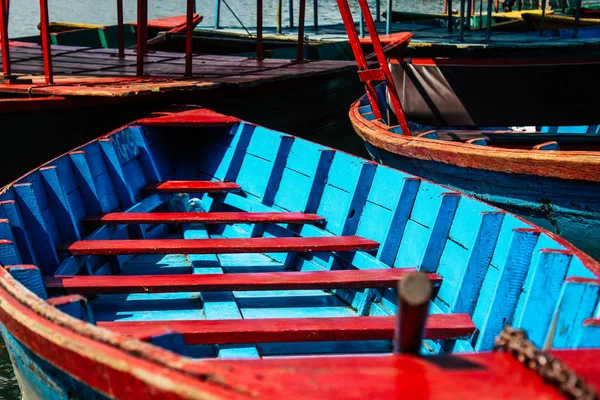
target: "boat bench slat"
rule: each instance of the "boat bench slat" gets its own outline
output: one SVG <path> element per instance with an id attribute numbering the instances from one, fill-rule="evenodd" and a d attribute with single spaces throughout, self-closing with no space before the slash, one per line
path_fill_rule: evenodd
<path id="1" fill-rule="evenodd" d="M 180 193 L 189 192 L 193 193 L 198 192 L 204 192 L 208 193 L 217 192 L 237 191 L 241 189 L 239 185 L 233 182 L 207 181 L 163 181 L 165 182 L 153 183 L 146 186 L 146 190 L 153 192 L 170 193 Z"/>
<path id="2" fill-rule="evenodd" d="M 125 322 L 98 322 L 98 325 L 120 333 L 143 339 L 148 339 L 163 333 L 168 330 L 182 334 L 187 344 L 224 344 L 325 341 L 392 340 L 397 321 L 397 316 L 387 316 L 383 317 L 364 317 L 261 319 L 223 320 L 167 321 Z M 451 339 L 470 335 L 475 331 L 475 325 L 468 314 L 434 314 L 428 316 L 425 331 L 425 339 L 436 340 Z"/>
<path id="3" fill-rule="evenodd" d="M 70 294 L 145 293 L 189 292 L 202 291 L 250 291 L 273 290 L 346 289 L 361 288 L 386 288 L 395 287 L 397 282 L 409 274 L 414 273 L 416 269 L 399 269 L 391 268 L 378 270 L 347 270 L 294 272 L 208 274 L 132 276 L 102 276 L 44 277 L 44 284 L 48 290 L 65 290 Z M 428 274 L 428 278 L 436 285 L 440 283 L 442 278 L 435 274 Z"/>
<path id="4" fill-rule="evenodd" d="M 374 241 L 358 236 L 332 236 L 330 237 L 295 237 L 273 238 L 238 238 L 216 239 L 167 239 L 145 240 L 83 240 L 57 247 L 62 251 L 67 251 L 74 255 L 106 255 L 129 254 L 226 254 L 253 253 L 265 253 L 310 252 L 316 251 L 323 252 L 340 251 L 375 250 L 379 244 Z"/>
<path id="5" fill-rule="evenodd" d="M 143 224 L 166 223 L 172 224 L 185 223 L 222 224 L 239 223 L 312 223 L 325 222 L 324 218 L 314 214 L 295 212 L 158 212 L 146 213 L 138 212 L 134 213 L 116 212 L 112 213 L 99 215 L 88 217 L 83 219 L 84 222 L 108 224 Z"/>

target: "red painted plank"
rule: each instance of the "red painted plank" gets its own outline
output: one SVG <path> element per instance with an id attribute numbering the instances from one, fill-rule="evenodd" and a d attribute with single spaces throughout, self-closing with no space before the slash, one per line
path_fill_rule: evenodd
<path id="1" fill-rule="evenodd" d="M 217 127 L 224 127 L 231 126 L 241 120 L 237 118 L 221 114 L 211 110 L 203 108 L 197 108 L 189 110 L 176 112 L 156 113 L 149 117 L 138 120 L 138 124 L 149 126 L 158 126 L 167 127 L 171 126 L 202 127 L 212 126 Z"/>
<path id="2" fill-rule="evenodd" d="M 100 276 L 44 277 L 44 282 L 47 289 L 63 289 L 70 293 L 86 294 L 123 293 L 152 293 L 210 291 L 248 291 L 271 290 L 343 289 L 360 288 L 386 288 L 395 287 L 399 280 L 416 270 L 391 268 L 378 270 L 347 270 L 296 272 L 251 273 L 168 275 L 134 276 Z M 438 285 L 441 281 L 441 276 L 434 274 L 428 274 L 429 279 Z"/>
<path id="3" fill-rule="evenodd" d="M 146 190 L 154 192 L 171 193 L 196 192 L 215 192 L 236 191 L 242 189 L 239 185 L 233 182 L 207 181 L 183 181 L 169 181 L 154 183 L 147 185 Z"/>
<path id="4" fill-rule="evenodd" d="M 399 32 L 390 34 L 383 35 L 379 35 L 380 43 L 386 45 L 391 44 L 408 42 L 414 35 L 410 32 Z M 372 41 L 371 37 L 364 37 L 359 39 L 362 45 L 373 45 L 373 41 Z"/>
<path id="5" fill-rule="evenodd" d="M 275 238 L 248 238 L 214 239 L 170 239 L 148 240 L 84 240 L 65 245 L 57 246 L 59 250 L 69 251 L 72 255 L 104 255 L 127 254 L 222 254 L 284 252 L 296 252 L 374 250 L 380 245 L 374 241 L 358 236 L 332 237 L 297 237 Z"/>
<path id="6" fill-rule="evenodd" d="M 217 224 L 246 223 L 308 223 L 325 222 L 324 218 L 314 214 L 294 212 L 182 212 L 164 212 L 142 213 L 128 213 L 118 212 L 84 218 L 82 221 L 107 224 L 139 224 L 162 223 L 194 223 Z"/>
<path id="7" fill-rule="evenodd" d="M 393 340 L 397 316 L 380 317 L 303 318 L 257 319 L 227 320 L 161 321 L 127 322 L 98 322 L 98 325 L 124 334 L 144 339 L 163 333 L 168 330 L 181 333 L 184 337 L 187 344 L 228 344 L 309 341 L 389 340 Z M 455 338 L 472 334 L 476 328 L 468 314 L 431 314 L 426 323 L 425 338 L 435 340 Z"/>

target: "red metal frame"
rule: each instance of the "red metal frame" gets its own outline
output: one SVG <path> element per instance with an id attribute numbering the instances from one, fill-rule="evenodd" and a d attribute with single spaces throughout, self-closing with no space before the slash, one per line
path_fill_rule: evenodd
<path id="1" fill-rule="evenodd" d="M 44 63 L 45 79 L 46 83 L 50 84 L 54 83 L 53 74 L 52 63 L 51 46 L 49 25 L 48 2 L 47 0 L 40 0 L 40 11 L 41 29 L 41 33 Z"/>
<path id="2" fill-rule="evenodd" d="M 193 72 L 192 67 L 193 37 L 194 23 L 193 24 L 194 16 L 194 0 L 187 0 L 186 21 L 186 45 L 185 68 L 185 76 L 191 76 Z"/>
<path id="3" fill-rule="evenodd" d="M 300 0 L 299 7 L 299 17 L 298 34 L 297 57 L 297 61 L 302 61 L 304 58 L 303 50 L 304 44 L 304 36 L 305 20 L 305 16 L 306 0 Z"/>
<path id="4" fill-rule="evenodd" d="M 387 60 L 382 48 L 381 42 L 366 0 L 358 0 L 360 7 L 379 65 L 379 69 L 370 70 L 361 46 L 360 41 L 348 2 L 347 0 L 336 0 L 340 11 L 359 70 L 359 76 L 365 84 L 366 91 L 374 114 L 377 119 L 382 119 L 383 115 L 377 97 L 376 91 L 372 81 L 385 81 L 389 92 L 392 106 L 396 114 L 403 135 L 410 136 L 410 132 L 403 109 L 398 96 L 394 82 L 387 64 Z"/>
<path id="5" fill-rule="evenodd" d="M 117 0 L 117 12 L 118 34 L 118 55 L 121 59 L 125 57 L 124 48 L 124 33 L 123 10 L 123 0 Z"/>
<path id="6" fill-rule="evenodd" d="M 8 30 L 9 16 L 8 10 L 9 4 L 9 0 L 0 0 L 0 29 L 2 53 L 2 62 L 3 74 L 5 78 L 11 75 L 10 49 L 9 46 Z"/>
<path id="7" fill-rule="evenodd" d="M 142 77 L 144 74 L 144 57 L 146 53 L 147 37 L 147 0 L 138 0 L 137 7 L 137 75 Z"/>
<path id="8" fill-rule="evenodd" d="M 257 40 L 256 45 L 256 58 L 260 60 L 264 59 L 263 54 L 263 42 L 262 44 L 263 36 L 263 4 L 262 0 L 257 0 L 257 29 L 256 36 Z"/>

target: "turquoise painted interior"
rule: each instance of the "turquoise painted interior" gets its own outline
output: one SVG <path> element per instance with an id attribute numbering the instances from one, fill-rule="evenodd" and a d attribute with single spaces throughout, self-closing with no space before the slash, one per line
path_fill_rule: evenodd
<path id="1" fill-rule="evenodd" d="M 36 264 L 44 275 L 106 275 L 213 274 L 344 269 L 412 268 L 441 275 L 442 281 L 430 302 L 430 313 L 469 313 L 477 329 L 473 335 L 441 341 L 423 341 L 424 354 L 491 350 L 496 336 L 507 323 L 527 330 L 533 342 L 540 347 L 547 341 L 554 318 L 557 324 L 552 341 L 554 348 L 600 347 L 598 327 L 584 326 L 583 321 L 600 316 L 598 278 L 580 259 L 551 237 L 511 214 L 415 176 L 269 129 L 240 122 L 229 128 L 154 128 L 132 125 L 61 157 L 28 175 L 0 194 L 0 238 L 13 242 L 0 245 L 1 265 Z M 322 317 L 335 326 L 337 318 L 394 315 L 398 309 L 396 289 L 379 290 L 366 288 L 362 290 L 243 291 L 239 292 L 99 295 L 87 297 L 92 316 L 73 310 L 72 315 L 91 321 L 132 321 Z M 69 256 L 56 250 L 56 245 L 81 239 L 222 238 L 299 236 L 319 237 L 334 235 L 359 235 L 381 243 L 376 252 L 205 255 Z M 288 211 L 313 212 L 327 219 L 325 226 L 273 224 L 257 225 L 122 225 L 91 228 L 80 221 L 85 216 L 121 210 L 142 212 L 165 211 Z M 156 338 L 155 344 L 194 358 L 249 358 L 309 354 L 389 353 L 393 350 L 391 341 L 284 343 L 249 343 L 241 345 L 192 345 Z M 244 189 L 239 193 L 217 194 L 150 194 L 142 189 L 150 182 L 174 180 L 233 180 Z M 21 279 L 22 283 L 44 299 L 47 295 L 41 279 Z M 571 277 L 594 278 L 579 281 Z"/>

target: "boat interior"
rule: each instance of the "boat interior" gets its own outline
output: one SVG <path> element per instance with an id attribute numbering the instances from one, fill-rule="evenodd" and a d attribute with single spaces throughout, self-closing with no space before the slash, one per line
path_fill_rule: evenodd
<path id="1" fill-rule="evenodd" d="M 433 286 L 422 349 L 424 355 L 491 350 L 496 337 L 507 324 L 527 330 L 530 340 L 540 347 L 549 342 L 553 348 L 591 347 L 600 344 L 586 329 L 598 324 L 600 289 L 599 264 L 557 237 L 513 215 L 429 181 L 339 151 L 200 108 L 181 107 L 175 112 L 156 113 L 63 155 L 5 187 L 0 194 L 0 261 L 14 280 L 73 318 L 142 340 L 192 358 L 246 358 L 391 352 L 397 311 L 397 283 L 415 270 L 426 274 Z"/>
<path id="2" fill-rule="evenodd" d="M 581 151 L 591 152 L 600 151 L 600 125 L 546 126 L 480 126 L 464 127 L 442 126 L 429 126 L 408 121 L 409 128 L 413 136 L 437 140 L 467 143 L 475 145 L 527 150 L 550 150 Z M 378 102 L 386 111 L 380 121 L 387 131 L 398 134 L 402 134 L 402 130 L 394 113 L 391 109 L 387 101 L 385 84 L 380 84 L 376 88 Z M 376 121 L 369 98 L 365 95 L 358 101 L 358 111 L 363 118 L 368 121 Z"/>

